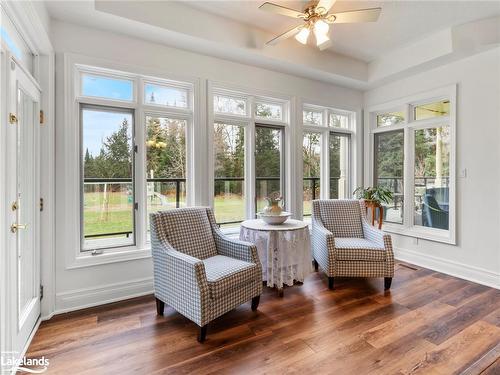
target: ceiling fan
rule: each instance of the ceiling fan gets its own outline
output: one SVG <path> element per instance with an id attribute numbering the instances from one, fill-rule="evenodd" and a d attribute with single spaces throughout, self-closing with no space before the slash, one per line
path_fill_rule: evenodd
<path id="1" fill-rule="evenodd" d="M 320 50 L 324 50 L 330 46 L 330 39 L 328 35 L 330 24 L 339 23 L 374 22 L 378 19 L 382 8 L 372 8 L 333 13 L 328 12 L 337 0 L 320 0 L 309 3 L 302 12 L 279 5 L 268 2 L 263 3 L 259 8 L 266 11 L 298 19 L 303 20 L 304 24 L 299 25 L 277 36 L 266 43 L 268 45 L 274 45 L 294 35 L 296 40 L 306 45 L 311 31 L 315 34 L 316 44 Z"/>

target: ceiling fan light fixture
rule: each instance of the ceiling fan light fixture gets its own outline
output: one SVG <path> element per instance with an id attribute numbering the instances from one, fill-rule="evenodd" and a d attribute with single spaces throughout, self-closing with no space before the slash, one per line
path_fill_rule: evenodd
<path id="1" fill-rule="evenodd" d="M 303 27 L 297 35 L 296 33 L 295 39 L 301 43 L 305 45 L 307 42 L 310 32 L 309 28 L 305 27 L 304 28 Z"/>
<path id="2" fill-rule="evenodd" d="M 316 45 L 319 46 L 329 41 L 330 39 L 326 34 L 318 32 L 315 29 L 314 33 L 316 38 Z"/>
<path id="3" fill-rule="evenodd" d="M 314 23 L 314 30 L 315 34 L 318 33 L 325 35 L 329 32 L 329 25 L 324 20 L 320 19 Z"/>

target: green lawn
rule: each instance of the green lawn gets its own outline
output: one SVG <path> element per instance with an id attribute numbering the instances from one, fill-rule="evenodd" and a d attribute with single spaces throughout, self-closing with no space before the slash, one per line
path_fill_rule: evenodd
<path id="1" fill-rule="evenodd" d="M 131 231 L 133 230 L 133 207 L 132 202 L 127 194 L 123 192 L 108 193 L 108 205 L 107 214 L 103 207 L 103 193 L 85 193 L 84 216 L 84 232 L 85 236 L 97 234 Z M 227 196 L 219 196 L 214 199 L 215 213 L 216 219 L 218 223 L 224 222 L 241 220 L 245 220 L 245 204 L 243 198 L 237 195 L 231 195 Z M 152 212 L 165 209 L 156 199 L 148 203 L 148 212 Z M 304 204 L 304 214 L 311 214 L 311 202 L 307 200 Z M 168 208 L 175 208 L 175 199 L 169 196 L 168 201 Z M 258 202 L 259 209 L 264 206 L 265 202 Z M 226 226 L 236 226 L 236 224 Z M 185 202 L 181 202 L 181 207 L 184 203 Z"/>

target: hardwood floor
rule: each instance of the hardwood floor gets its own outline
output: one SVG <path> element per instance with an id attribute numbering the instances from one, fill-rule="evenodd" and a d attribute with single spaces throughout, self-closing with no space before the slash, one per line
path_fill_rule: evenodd
<path id="1" fill-rule="evenodd" d="M 335 279 L 335 290 L 329 291 L 326 275 L 314 272 L 302 285 L 286 289 L 284 298 L 279 298 L 274 290 L 265 289 L 257 312 L 251 312 L 250 302 L 225 315 L 209 325 L 207 339 L 203 345 L 196 342 L 197 326 L 166 305 L 163 317 L 157 316 L 154 297 L 148 296 L 61 315 L 42 323 L 28 351 L 28 357 L 44 356 L 50 360 L 49 374 L 182 374 L 186 373 L 249 374 L 301 374 L 305 373 L 330 374 L 500 374 L 500 291 L 414 266 L 398 263 L 391 290 L 384 293 L 382 279 Z"/>

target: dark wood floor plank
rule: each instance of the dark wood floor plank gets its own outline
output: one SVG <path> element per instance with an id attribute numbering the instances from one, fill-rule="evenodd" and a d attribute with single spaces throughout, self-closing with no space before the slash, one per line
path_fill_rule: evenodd
<path id="1" fill-rule="evenodd" d="M 302 286 L 286 287 L 285 298 L 279 298 L 274 290 L 265 288 L 258 311 L 252 313 L 249 302 L 217 319 L 209 325 L 207 340 L 203 345 L 196 342 L 197 326 L 168 306 L 163 317 L 157 316 L 153 295 L 59 315 L 41 325 L 30 346 L 27 356 L 34 357 L 45 355 L 50 361 L 48 374 L 96 375 L 113 373 L 120 374 L 280 374 L 284 373 L 351 374 L 401 374 L 410 373 L 441 374 L 472 370 L 493 374 L 498 367 L 491 352 L 499 333 L 500 309 L 499 291 L 411 265 L 398 262 L 391 291 L 383 291 L 383 279 L 338 278 L 335 291 L 329 290 L 326 276 L 320 272 L 310 275 Z"/>

